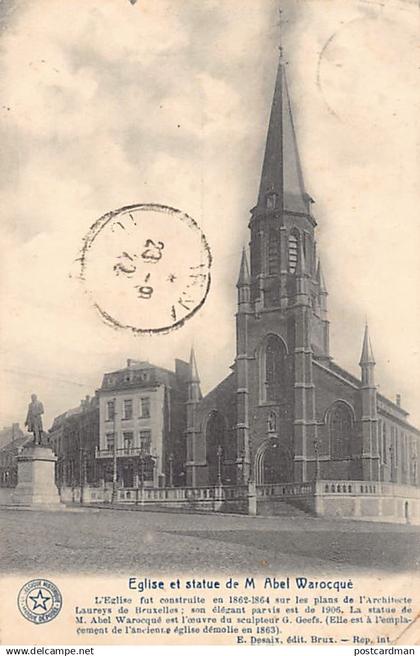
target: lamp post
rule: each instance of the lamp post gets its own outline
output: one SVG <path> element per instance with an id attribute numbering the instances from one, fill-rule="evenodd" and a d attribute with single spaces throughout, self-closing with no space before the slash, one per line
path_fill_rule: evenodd
<path id="1" fill-rule="evenodd" d="M 143 497 L 144 479 L 144 453 L 142 448 L 140 451 L 140 481 L 141 497 Z"/>
<path id="2" fill-rule="evenodd" d="M 223 451 L 222 446 L 219 444 L 217 448 L 218 468 L 217 482 L 220 487 L 222 483 L 222 460 L 221 462 Z"/>
<path id="3" fill-rule="evenodd" d="M 173 487 L 173 466 L 174 456 L 172 452 L 169 456 L 168 460 L 169 462 L 169 486 L 172 487 Z"/>
<path id="4" fill-rule="evenodd" d="M 84 418 L 82 415 L 81 421 L 81 425 L 79 425 L 79 473 L 80 495 L 80 504 L 84 504 L 84 491 L 86 480 L 86 470 L 85 431 L 85 425 Z"/>
<path id="5" fill-rule="evenodd" d="M 79 472 L 80 494 L 80 504 L 83 504 L 84 500 L 84 468 L 85 456 L 83 448 L 80 445 L 79 452 Z"/>
<path id="6" fill-rule="evenodd" d="M 238 484 L 245 484 L 245 474 L 244 470 L 245 458 L 245 453 L 243 448 L 240 453 L 238 464 L 238 468 L 239 470 L 238 474 L 237 479 Z"/>
<path id="7" fill-rule="evenodd" d="M 316 461 L 315 472 L 315 480 L 316 482 L 319 478 L 319 444 L 318 440 L 315 439 L 313 442 L 315 457 Z"/>

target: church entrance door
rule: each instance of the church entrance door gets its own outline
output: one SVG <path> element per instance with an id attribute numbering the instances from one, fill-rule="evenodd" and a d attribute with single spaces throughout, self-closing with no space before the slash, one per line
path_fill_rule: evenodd
<path id="1" fill-rule="evenodd" d="M 280 444 L 278 439 L 271 438 L 263 443 L 258 450 L 256 456 L 256 484 L 266 484 L 285 483 L 289 481 L 289 464 L 286 452 Z"/>

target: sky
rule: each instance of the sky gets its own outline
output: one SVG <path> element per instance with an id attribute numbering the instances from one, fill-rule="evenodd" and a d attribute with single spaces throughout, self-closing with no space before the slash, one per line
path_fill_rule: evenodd
<path id="1" fill-rule="evenodd" d="M 228 374 L 235 355 L 235 287 L 242 247 L 247 244 L 249 212 L 256 200 L 278 56 L 279 21 L 277 0 L 139 0 L 134 6 L 127 0 L 21 0 L 9 0 L 0 6 L 0 137 L 3 142 L 0 167 L 0 205 L 2 209 L 0 346 L 1 350 L 1 383 L 0 426 L 24 421 L 30 394 L 35 392 L 45 405 L 45 425 L 99 387 L 104 372 L 121 368 L 129 356 L 171 368 L 175 357 L 187 359 L 194 343 L 204 393 Z M 418 55 L 419 8 L 414 1 L 390 0 L 385 3 L 349 0 L 290 0 L 282 3 L 282 38 L 298 142 L 307 191 L 316 200 L 313 211 L 318 223 L 317 240 L 328 290 L 332 354 L 336 362 L 358 376 L 363 329 L 367 317 L 376 361 L 376 378 L 380 391 L 392 398 L 399 392 L 414 421 L 420 422 L 419 282 L 420 278 L 419 141 L 420 89 Z M 79 280 L 77 260 L 84 236 L 92 224 L 106 212 L 134 203 L 159 203 L 181 209 L 197 221 L 209 242 L 213 258 L 211 290 L 203 307 L 182 328 L 167 335 L 143 336 L 111 328 L 101 320 Z"/>

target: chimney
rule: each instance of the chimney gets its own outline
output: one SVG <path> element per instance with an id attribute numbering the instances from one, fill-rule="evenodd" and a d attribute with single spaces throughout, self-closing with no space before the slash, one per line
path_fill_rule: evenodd
<path id="1" fill-rule="evenodd" d="M 396 405 L 399 407 L 401 407 L 401 394 L 397 394 L 396 397 Z"/>

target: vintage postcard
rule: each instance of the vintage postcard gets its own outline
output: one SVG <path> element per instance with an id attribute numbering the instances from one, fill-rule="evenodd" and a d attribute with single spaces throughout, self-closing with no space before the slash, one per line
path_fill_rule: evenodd
<path id="1" fill-rule="evenodd" d="M 406 0 L 0 0 L 1 257 L 1 379 L 0 482 L 1 551 L 0 642 L 4 648 L 73 645 L 77 654 L 109 647 L 164 645 L 275 646 L 281 654 L 323 646 L 333 653 L 413 653 L 419 642 L 420 471 L 419 226 L 419 4 Z"/>

